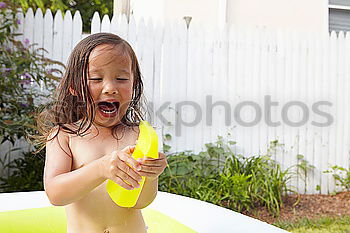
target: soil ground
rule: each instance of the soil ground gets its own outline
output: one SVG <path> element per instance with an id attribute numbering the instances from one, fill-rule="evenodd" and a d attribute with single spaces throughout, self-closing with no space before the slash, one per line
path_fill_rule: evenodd
<path id="1" fill-rule="evenodd" d="M 322 217 L 329 217 L 350 216 L 350 191 L 345 191 L 347 192 L 342 192 L 335 195 L 311 194 L 305 194 L 295 195 L 291 195 L 284 197 L 284 205 L 281 209 L 280 216 L 277 218 L 268 213 L 267 209 L 265 207 L 261 207 L 254 210 L 254 212 L 245 212 L 244 214 L 248 215 L 271 224 L 280 221 L 286 221 L 293 222 L 301 218 L 316 219 Z"/>

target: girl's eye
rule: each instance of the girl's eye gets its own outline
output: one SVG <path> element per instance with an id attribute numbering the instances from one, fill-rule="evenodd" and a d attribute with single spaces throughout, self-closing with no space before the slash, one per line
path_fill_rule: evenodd
<path id="1" fill-rule="evenodd" d="M 89 80 L 97 81 L 102 80 L 102 78 L 90 78 Z"/>
<path id="2" fill-rule="evenodd" d="M 123 81 L 130 80 L 128 78 L 117 78 L 117 80 Z"/>

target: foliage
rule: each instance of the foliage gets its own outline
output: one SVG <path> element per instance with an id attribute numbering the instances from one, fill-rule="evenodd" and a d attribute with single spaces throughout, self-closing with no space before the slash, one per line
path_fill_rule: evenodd
<path id="1" fill-rule="evenodd" d="M 282 171 L 280 165 L 274 161 L 271 157 L 272 152 L 280 145 L 277 141 L 272 142 L 268 154 L 262 156 L 244 157 L 240 155 L 236 155 L 230 147 L 236 142 L 225 142 L 221 136 L 216 143 L 210 143 L 206 144 L 206 150 L 197 154 L 188 151 L 172 154 L 168 156 L 168 166 L 159 178 L 159 190 L 182 195 L 202 200 L 238 211 L 249 210 L 257 206 L 266 206 L 272 214 L 278 215 L 282 202 L 282 196 L 291 190 L 287 187 L 287 183 L 292 176 L 292 174 L 289 169 Z"/>
<path id="2" fill-rule="evenodd" d="M 350 190 L 350 168 L 348 169 L 338 166 L 334 165 L 336 166 L 332 166 L 330 170 L 327 170 L 323 172 L 332 174 L 336 182 L 336 185 L 339 186 L 344 189 L 349 190 Z"/>
<path id="3" fill-rule="evenodd" d="M 5 168 L 11 169 L 12 173 L 8 178 L 3 178 L 3 176 L 0 177 L 0 192 L 8 192 L 31 191 L 35 191 L 44 190 L 43 183 L 44 161 L 45 152 L 44 150 L 35 155 L 31 152 L 23 153 L 23 157 L 15 159 L 11 162 L 5 165 Z"/>
<path id="4" fill-rule="evenodd" d="M 21 22 L 16 18 L 17 6 L 10 1 L 5 2 L 0 2 L 0 17 L 1 21 L 0 34 L 0 73 L 1 77 L 0 82 L 0 144 L 6 141 L 10 141 L 13 145 L 17 139 L 25 136 L 27 132 L 33 133 L 35 105 L 42 100 L 48 98 L 49 94 L 45 94 L 40 90 L 40 86 L 49 93 L 54 87 L 54 82 L 61 73 L 56 67 L 63 66 L 63 64 L 44 58 L 45 51 L 40 48 L 35 48 L 35 44 L 31 44 L 27 39 L 20 41 L 17 40 L 19 34 L 13 33 Z M 54 63 L 57 66 L 54 68 Z"/>
<path id="5" fill-rule="evenodd" d="M 27 0 L 29 1 L 21 0 L 16 0 L 21 6 L 25 13 L 30 6 L 35 11 L 38 7 L 45 13 L 46 9 L 50 9 L 54 14 L 57 10 L 61 10 L 63 14 L 67 10 L 71 10 L 73 15 L 78 9 L 82 17 L 83 25 L 83 32 L 90 32 L 91 24 L 91 20 L 93 15 L 95 11 L 99 12 L 101 18 L 104 14 L 107 14 L 111 20 L 113 13 L 113 0 L 108 0 L 104 1 L 98 0 L 87 1 L 77 0 L 74 1 L 70 0 L 56 0 L 52 1 L 46 0 Z"/>

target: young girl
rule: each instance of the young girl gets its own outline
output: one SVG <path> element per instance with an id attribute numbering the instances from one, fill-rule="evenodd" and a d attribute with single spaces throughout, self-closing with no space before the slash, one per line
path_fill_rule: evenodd
<path id="1" fill-rule="evenodd" d="M 106 33 L 99 33 L 91 35 L 79 42 L 70 55 L 66 71 L 57 89 L 54 103 L 39 115 L 38 124 L 46 145 L 46 157 L 44 175 L 44 187 L 50 202 L 57 206 L 65 206 L 67 218 L 67 233 L 74 233 L 133 233 L 146 232 L 146 227 L 140 210 L 150 204 L 156 196 L 158 185 L 158 177 L 163 171 L 167 164 L 164 153 L 159 153 L 159 159 L 146 158 L 136 161 L 131 157 L 138 134 L 138 125 L 140 121 L 141 99 L 143 88 L 139 66 L 135 53 L 127 42 L 114 34 Z M 137 202 L 133 208 L 126 208 L 120 207 L 113 202 L 106 191 L 107 178 L 127 189 L 138 188 L 142 176 L 146 177 L 143 189 Z"/>

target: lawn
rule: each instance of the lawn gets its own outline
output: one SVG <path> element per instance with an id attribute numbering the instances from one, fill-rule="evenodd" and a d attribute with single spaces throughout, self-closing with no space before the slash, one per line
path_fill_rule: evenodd
<path id="1" fill-rule="evenodd" d="M 350 232 L 350 217 L 348 214 L 347 216 L 331 217 L 322 217 L 318 219 L 313 219 L 311 220 L 307 218 L 302 218 L 297 221 L 293 222 L 286 221 L 276 222 L 274 225 L 294 233 L 339 233 L 345 233 Z"/>

